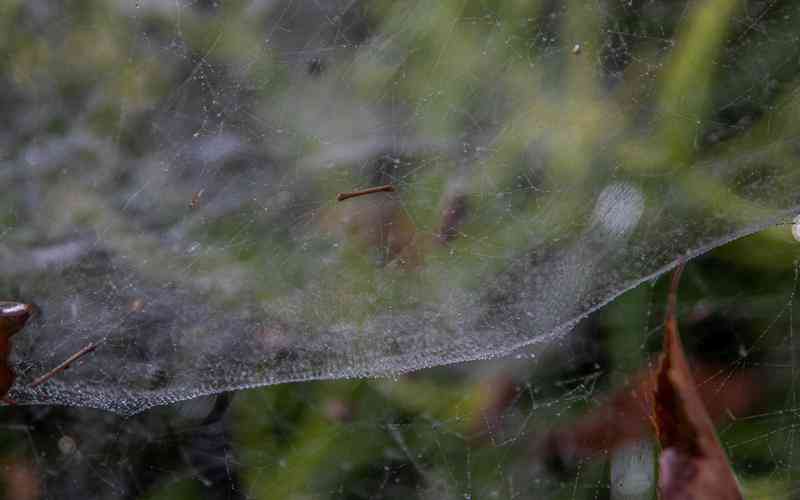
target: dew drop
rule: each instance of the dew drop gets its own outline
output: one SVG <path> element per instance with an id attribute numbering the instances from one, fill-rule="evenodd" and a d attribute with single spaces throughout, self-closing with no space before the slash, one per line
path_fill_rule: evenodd
<path id="1" fill-rule="evenodd" d="M 77 450 L 77 445 L 74 439 L 70 436 L 64 435 L 58 441 L 58 448 L 60 452 L 64 455 L 71 455 Z"/>

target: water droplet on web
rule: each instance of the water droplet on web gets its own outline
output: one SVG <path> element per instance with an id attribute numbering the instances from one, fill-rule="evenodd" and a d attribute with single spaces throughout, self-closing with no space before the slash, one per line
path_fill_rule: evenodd
<path id="1" fill-rule="evenodd" d="M 641 191 L 629 183 L 611 183 L 603 190 L 597 199 L 592 216 L 592 224 L 603 228 L 612 238 L 625 238 L 636 227 L 644 211 L 645 200 Z"/>
<path id="2" fill-rule="evenodd" d="M 74 439 L 70 436 L 64 435 L 58 441 L 58 448 L 63 455 L 71 455 L 77 450 L 77 445 Z"/>

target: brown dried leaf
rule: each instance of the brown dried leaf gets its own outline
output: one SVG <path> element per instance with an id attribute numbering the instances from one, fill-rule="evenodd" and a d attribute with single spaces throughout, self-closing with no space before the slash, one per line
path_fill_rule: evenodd
<path id="1" fill-rule="evenodd" d="M 612 452 L 619 447 L 651 436 L 653 425 L 653 391 L 657 387 L 654 372 L 650 369 L 645 369 L 631 377 L 630 382 L 591 412 L 566 426 L 552 430 L 538 445 L 536 452 L 550 463 L 569 466 L 581 460 Z M 697 361 L 691 364 L 691 377 L 701 383 L 692 385 L 711 421 L 718 423 L 732 416 L 748 414 L 761 396 L 763 375 L 762 371 L 752 368 L 729 372 L 724 365 Z M 677 338 L 668 332 L 664 339 Z M 683 365 L 687 365 L 685 356 L 681 356 Z M 676 333 L 675 324 L 669 327 Z"/>
<path id="2" fill-rule="evenodd" d="M 5 498 L 20 500 L 36 500 L 42 497 L 42 493 L 40 473 L 34 465 L 23 459 L 14 458 L 8 459 L 3 460 L 0 466 L 0 476 L 4 485 Z"/>
<path id="3" fill-rule="evenodd" d="M 501 429 L 503 415 L 519 396 L 519 391 L 512 376 L 504 372 L 500 372 L 489 377 L 482 381 L 477 389 L 478 401 L 476 405 L 476 411 L 472 418 L 470 426 L 470 435 L 474 436 L 479 442 L 487 434 L 492 435 Z"/>
<path id="4" fill-rule="evenodd" d="M 652 406 L 652 420 L 661 449 L 658 490 L 660 497 L 666 500 L 717 499 L 742 499 L 739 486 L 715 433 L 714 425 L 701 398 L 688 364 L 678 332 L 676 316 L 676 297 L 682 266 L 674 273 L 668 308 L 663 349 L 653 381 Z"/>
<path id="5" fill-rule="evenodd" d="M 653 375 L 649 369 L 632 376 L 632 381 L 590 413 L 567 426 L 552 431 L 546 438 L 542 452 L 552 459 L 569 463 L 612 451 L 618 447 L 648 437 L 651 432 L 651 424 L 648 396 L 653 390 Z M 695 380 L 705 381 L 697 386 L 700 397 L 714 422 L 719 422 L 733 415 L 747 414 L 762 394 L 758 382 L 761 372 L 755 369 L 740 370 L 732 374 L 726 374 L 723 367 L 715 364 L 696 363 L 691 366 Z"/>
<path id="6" fill-rule="evenodd" d="M 15 302 L 0 302 L 0 400 L 5 400 L 6 396 L 14 381 L 15 375 L 12 369 L 8 365 L 11 347 L 11 337 L 23 328 L 33 312 L 33 308 L 31 305 Z"/>
<path id="7" fill-rule="evenodd" d="M 538 451 L 547 461 L 565 465 L 576 464 L 579 460 L 610 452 L 627 443 L 641 439 L 649 434 L 649 424 L 645 391 L 650 387 L 648 377 L 640 373 L 623 389 L 617 392 L 608 400 L 587 415 L 568 426 L 551 431 L 540 445 Z"/>
<path id="8" fill-rule="evenodd" d="M 457 238 L 460 228 L 464 224 L 468 211 L 468 204 L 466 195 L 462 194 L 445 196 L 444 206 L 441 212 L 441 224 L 437 234 L 440 242 L 445 244 L 450 242 Z"/>
<path id="9" fill-rule="evenodd" d="M 402 205 L 389 195 L 376 195 L 372 197 L 354 200 L 345 204 L 337 204 L 328 210 L 322 220 L 322 226 L 323 230 L 339 237 L 350 241 L 357 245 L 372 248 L 385 248 L 390 255 L 395 255 L 412 240 L 415 228 L 402 210 Z"/>
<path id="10" fill-rule="evenodd" d="M 421 266 L 426 252 L 424 249 L 429 243 L 425 235 L 419 232 L 414 222 L 398 199 L 382 193 L 379 193 L 368 198 L 354 200 L 334 206 L 323 215 L 320 226 L 323 231 L 366 251 L 378 250 L 382 255 L 384 265 L 391 264 L 413 269 Z"/>

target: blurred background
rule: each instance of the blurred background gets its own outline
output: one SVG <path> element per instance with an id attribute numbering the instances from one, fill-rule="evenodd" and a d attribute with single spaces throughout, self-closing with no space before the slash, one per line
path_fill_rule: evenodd
<path id="1" fill-rule="evenodd" d="M 1 299 L 35 303 L 39 312 L 15 339 L 11 362 L 19 377 L 0 422 L 0 484 L 7 499 L 304 499 L 655 498 L 655 451 L 648 422 L 634 393 L 659 353 L 668 282 L 660 276 L 680 260 L 690 259 L 679 293 L 679 323 L 699 388 L 747 498 L 800 498 L 798 347 L 794 331 L 799 264 L 792 222 L 800 211 L 798 80 L 800 76 L 800 6 L 790 1 L 440 1 L 75 1 L 3 0 L 0 4 L 0 285 Z M 39 389 L 29 382 L 90 341 L 103 341 L 99 349 Z M 396 190 L 336 203 L 336 193 L 390 183 Z"/>

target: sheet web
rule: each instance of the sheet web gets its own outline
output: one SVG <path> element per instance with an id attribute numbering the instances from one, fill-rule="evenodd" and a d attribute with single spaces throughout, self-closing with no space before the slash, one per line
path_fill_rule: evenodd
<path id="1" fill-rule="evenodd" d="M 8 466 L 39 471 L 43 498 L 138 498 L 162 486 L 165 497 L 207 498 L 551 498 L 630 498 L 652 486 L 652 452 L 637 421 L 604 421 L 605 403 L 640 374 L 659 347 L 666 286 L 657 278 L 680 261 L 691 260 L 680 294 L 680 327 L 727 454 L 749 493 L 781 497 L 796 489 L 796 246 L 789 225 L 800 213 L 797 14 L 794 2 L 361 2 L 198 2 L 144 0 L 55 5 L 48 2 L 12 2 L 1 8 L 0 112 L 8 125 L 0 131 L 0 299 L 32 303 L 38 312 L 14 338 L 11 361 L 18 378 L 9 396 L 19 404 L 2 430 L 30 461 Z M 99 347 L 50 381 L 34 388 L 31 382 L 92 341 Z M 337 194 L 384 184 L 394 189 L 337 202 Z M 270 390 L 238 392 L 231 412 L 229 391 L 270 385 Z M 151 467 L 153 448 L 166 463 L 156 474 Z M 314 384 L 280 384 L 321 379 L 362 379 Z M 2 468 L 3 484 L 16 484 Z"/>
<path id="2" fill-rule="evenodd" d="M 521 353 L 508 359 L 456 365 L 393 378 L 301 384 L 279 384 L 266 390 L 237 392 L 231 407 L 228 394 L 215 399 L 199 398 L 120 419 L 106 412 L 81 409 L 33 406 L 6 419 L 0 433 L 18 435 L 16 462 L 26 449 L 36 467 L 47 474 L 44 498 L 522 498 L 643 498 L 654 486 L 654 454 L 633 414 L 620 410 L 608 421 L 609 402 L 627 391 L 660 343 L 666 280 L 653 280 L 627 293 L 558 341 L 538 346 L 535 359 Z M 798 272 L 791 247 L 769 246 L 774 266 L 758 265 L 759 279 L 743 268 L 731 270 L 730 256 L 765 245 L 760 234 L 693 261 L 686 273 L 680 308 L 681 326 L 712 416 L 719 422 L 718 433 L 749 498 L 790 498 L 796 483 L 797 398 L 795 324 Z"/>
<path id="3" fill-rule="evenodd" d="M 14 342 L 19 382 L 11 396 L 21 402 L 58 403 L 132 413 L 157 405 L 238 388 L 292 381 L 390 375 L 443 364 L 499 356 L 565 335 L 576 322 L 614 297 L 688 257 L 791 218 L 798 210 L 794 73 L 783 70 L 797 54 L 784 52 L 793 36 L 791 7 L 769 10 L 758 31 L 746 25 L 749 14 L 737 2 L 718 2 L 723 14 L 709 17 L 713 5 L 668 9 L 671 16 L 657 22 L 622 8 L 577 5 L 562 9 L 508 7 L 332 4 L 324 8 L 298 3 L 230 6 L 144 2 L 77 13 L 15 7 L 32 28 L 7 42 L 34 41 L 46 65 L 15 59 L 10 70 L 17 128 L 6 133 L 5 184 L 13 188 L 5 200 L 2 274 L 6 289 L 39 305 L 42 314 Z M 89 341 L 105 341 L 82 365 L 34 391 L 25 383 Z M 336 192 L 390 183 L 396 191 L 336 203 Z"/>

